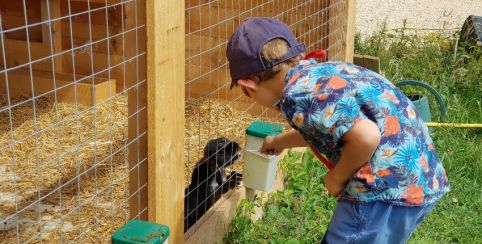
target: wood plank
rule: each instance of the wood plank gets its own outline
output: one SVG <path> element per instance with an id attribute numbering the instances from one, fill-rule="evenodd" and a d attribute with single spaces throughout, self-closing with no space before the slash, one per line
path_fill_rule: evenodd
<path id="1" fill-rule="evenodd" d="M 87 79 L 80 82 L 74 83 L 74 79 L 73 75 L 69 74 L 55 73 L 55 87 L 53 80 L 54 75 L 50 72 L 38 71 L 33 71 L 32 78 L 29 69 L 19 69 L 8 72 L 9 88 L 10 97 L 15 97 L 25 95 L 32 95 L 32 82 L 33 84 L 34 94 L 37 96 L 49 93 L 53 95 L 54 88 L 59 89 L 55 92 L 59 102 L 74 103 L 77 99 L 77 103 L 88 106 L 92 106 L 106 100 L 115 94 L 115 80 L 108 80 L 100 78 L 95 78 L 93 85 L 91 79 Z M 0 76 L 0 86 L 1 90 L 5 90 L 5 76 Z M 81 79 L 84 77 L 76 76 L 77 79 Z M 75 94 L 75 89 L 77 90 Z"/>
<path id="2" fill-rule="evenodd" d="M 184 23 L 184 2 L 176 0 L 157 1 L 153 0 L 147 0 L 147 11 L 148 79 L 148 190 L 148 205 L 149 221 L 165 224 L 170 227 L 170 242 L 181 244 L 184 240 L 184 230 L 183 226 L 184 212 L 184 163 L 178 163 L 184 159 L 184 82 L 185 40 Z"/>
<path id="3" fill-rule="evenodd" d="M 237 27 L 239 23 L 248 17 L 255 16 L 267 16 L 276 17 L 289 25 L 292 23 L 297 23 L 292 30 L 299 35 L 308 31 L 313 27 L 312 20 L 316 17 L 316 13 L 320 12 L 319 8 L 314 8 L 320 4 L 315 1 L 290 5 L 281 4 L 262 8 L 258 11 L 252 11 L 248 13 L 237 8 L 226 8 L 215 4 L 205 5 L 187 10 L 185 15 L 186 21 L 186 29 L 187 33 L 194 33 L 198 34 L 202 32 L 202 35 L 213 37 L 223 38 L 227 40 Z"/>
<path id="4" fill-rule="evenodd" d="M 342 49 L 344 33 L 343 25 L 344 21 L 343 15 L 344 11 L 343 12 L 344 7 L 339 0 L 330 0 L 329 11 L 329 17 L 328 19 L 329 23 L 328 46 L 328 60 L 332 60 L 341 61 L 343 58 Z"/>
<path id="5" fill-rule="evenodd" d="M 147 114 L 146 110 L 140 110 L 147 105 L 147 88 L 146 84 L 140 84 L 145 78 L 147 73 L 146 54 L 142 58 L 125 63 L 125 70 L 121 70 L 121 75 L 125 84 L 125 89 L 129 89 L 127 93 L 128 97 L 128 135 L 129 141 L 134 142 L 128 146 L 129 153 L 128 156 L 129 165 L 132 170 L 129 173 L 129 191 L 132 196 L 129 200 L 130 218 L 136 218 L 144 220 L 148 220 L 147 198 L 148 194 L 148 186 L 140 188 L 147 184 L 148 175 L 147 162 L 147 135 L 137 139 L 143 134 L 147 134 Z M 131 29 L 146 23 L 146 0 L 138 0 L 134 1 L 126 2 L 120 9 L 124 11 L 124 24 L 126 29 Z M 126 33 L 125 42 L 125 58 L 129 59 L 136 56 L 140 52 L 146 52 L 146 40 L 145 27 L 142 27 L 137 34 L 134 32 Z"/>
<path id="6" fill-rule="evenodd" d="M 67 16 L 72 15 L 72 21 L 82 23 L 89 23 L 89 16 L 90 18 L 90 23 L 98 25 L 106 25 L 106 8 L 104 3 L 98 3 L 90 1 L 90 4 L 87 4 L 87 1 L 83 2 L 75 1 L 70 1 L 70 14 L 69 11 L 69 1 L 61 1 L 61 16 Z M 107 10 L 110 17 L 114 17 L 117 11 L 113 7 L 109 7 Z M 68 22 L 70 22 L 68 18 L 62 20 Z M 119 24 L 121 23 L 114 23 Z M 111 23 L 109 24 L 115 24 Z"/>
<path id="7" fill-rule="evenodd" d="M 344 16 L 345 20 L 344 19 L 344 24 L 345 36 L 343 44 L 343 62 L 353 62 L 354 49 L 356 28 L 356 0 L 346 0 Z"/>
<path id="8" fill-rule="evenodd" d="M 186 85 L 186 96 L 188 93 L 190 98 L 198 98 L 205 97 L 209 95 L 216 95 L 222 98 L 228 96 L 229 98 L 231 94 L 226 94 L 226 90 L 229 89 L 229 85 L 230 79 L 229 70 L 225 67 L 214 69 L 208 66 L 203 65 L 199 65 L 199 61 L 194 64 L 186 64 L 186 81 L 188 82 Z"/>
<path id="9" fill-rule="evenodd" d="M 109 55 L 95 52 L 92 58 L 89 51 L 87 52 L 75 52 L 75 65 L 76 73 L 82 75 L 92 75 L 92 70 L 91 61 L 94 60 L 93 68 L 95 73 L 105 70 L 109 68 L 109 58 L 110 60 L 110 67 L 114 66 L 123 62 L 124 58 L 118 55 Z M 27 42 L 17 40 L 5 39 L 5 44 L 7 67 L 15 67 L 29 63 L 29 58 L 27 46 Z M 31 57 L 33 61 L 45 58 L 51 56 L 50 50 L 50 46 L 43 43 L 34 42 L 30 42 Z M 63 66 L 63 73 L 73 73 L 72 58 L 70 51 L 69 53 L 59 56 L 62 60 Z M 118 84 L 119 89 L 123 87 L 123 70 L 122 72 L 123 65 L 120 65 L 118 68 L 111 70 L 111 77 L 116 79 Z M 36 70 L 45 71 L 52 71 L 51 59 L 49 58 L 44 61 L 35 63 L 33 68 Z M 106 78 L 108 77 L 108 72 L 104 73 L 99 76 Z M 3 59 L 0 59 L 0 65 L 3 65 Z M 0 55 L 3 55 L 1 49 L 0 51 Z"/>
<path id="10" fill-rule="evenodd" d="M 370 56 L 366 55 L 359 55 L 355 54 L 353 58 L 353 64 L 358 65 L 362 67 L 366 68 L 378 73 L 380 72 L 380 59 L 377 57 Z"/>
<path id="11" fill-rule="evenodd" d="M 50 29 L 48 24 L 42 24 L 42 40 L 45 45 L 49 46 L 54 54 L 58 53 L 62 51 L 62 44 L 61 21 L 55 21 L 50 24 Z M 42 21 L 54 19 L 60 17 L 60 0 L 41 0 L 41 8 Z M 54 59 L 55 72 L 62 72 L 62 57 L 57 55 Z"/>
<path id="12" fill-rule="evenodd" d="M 22 65 L 29 63 L 28 44 L 26 41 L 15 40 L 11 39 L 4 39 L 6 55 L 7 67 L 14 67 Z M 38 60 L 50 56 L 50 46 L 44 44 L 40 42 L 30 42 L 30 52 L 32 60 Z M 41 68 L 42 70 L 51 71 L 51 67 L 50 58 L 46 61 L 41 63 L 34 64 L 36 68 Z M 0 65 L 4 66 L 3 59 L 0 60 Z M 3 50 L 0 50 L 0 55 L 3 55 Z"/>
<path id="13" fill-rule="evenodd" d="M 138 192 L 140 186 L 144 185 L 147 181 L 146 172 L 142 171 L 140 173 L 140 168 L 136 165 L 144 158 L 139 155 L 139 149 L 136 142 L 130 144 L 128 148 L 129 152 L 128 156 L 129 166 L 132 169 L 129 174 L 129 191 L 132 196 L 129 200 L 130 218 L 139 218 L 143 220 L 147 220 L 146 214 L 140 215 L 140 211 L 147 207 L 147 203 L 140 201 L 141 197 L 147 189 L 140 192 Z M 128 134 L 129 142 L 136 140 L 139 134 L 138 127 L 138 115 L 135 115 L 138 111 L 139 106 L 137 101 L 138 93 L 137 89 L 130 89 L 128 93 L 128 114 L 129 118 L 128 123 Z M 131 3 L 124 5 L 125 17 L 125 25 L 127 29 L 135 27 L 136 3 L 132 2 Z M 125 65 L 125 82 L 127 87 L 135 87 L 137 83 L 135 71 L 135 64 L 132 62 Z M 126 35 L 125 45 L 126 49 L 126 57 L 131 57 L 136 55 L 134 48 L 136 44 L 135 36 L 131 35 Z"/>
<path id="14" fill-rule="evenodd" d="M 107 4 L 113 4 L 120 3 L 124 0 L 70 0 L 73 2 L 83 2 L 98 3 L 105 4 L 107 1 Z"/>

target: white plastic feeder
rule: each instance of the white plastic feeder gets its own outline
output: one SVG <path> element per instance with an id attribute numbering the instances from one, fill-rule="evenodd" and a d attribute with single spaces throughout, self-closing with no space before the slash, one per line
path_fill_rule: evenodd
<path id="1" fill-rule="evenodd" d="M 278 163 L 278 157 L 265 155 L 258 152 L 262 145 L 265 137 L 278 135 L 283 129 L 281 126 L 255 121 L 246 129 L 246 141 L 244 157 L 243 182 L 247 188 L 263 191 L 267 191 L 271 189 L 275 181 Z"/>

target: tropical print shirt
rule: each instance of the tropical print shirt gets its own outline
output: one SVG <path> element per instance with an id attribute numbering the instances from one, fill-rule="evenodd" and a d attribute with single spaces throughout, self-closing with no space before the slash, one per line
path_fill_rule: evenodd
<path id="1" fill-rule="evenodd" d="M 449 188 L 449 183 L 426 126 L 410 100 L 392 83 L 380 75 L 367 69 L 351 64 L 336 62 L 317 63 L 314 59 L 301 61 L 299 65 L 289 71 L 286 77 L 286 85 L 279 105 L 281 110 L 292 127 L 299 131 L 316 152 L 324 154 L 335 166 L 343 149 L 342 137 L 358 122 L 368 119 L 376 123 L 381 132 L 382 137 L 379 145 L 370 161 L 359 169 L 349 182 L 338 199 L 362 202 L 382 201 L 401 206 L 419 206 L 436 202 Z"/>

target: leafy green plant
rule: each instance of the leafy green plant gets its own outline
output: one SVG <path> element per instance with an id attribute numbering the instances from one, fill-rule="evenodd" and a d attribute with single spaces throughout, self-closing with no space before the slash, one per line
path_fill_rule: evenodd
<path id="1" fill-rule="evenodd" d="M 314 243 L 320 241 L 327 227 L 336 203 L 334 199 L 327 196 L 323 184 L 323 176 L 326 172 L 324 166 L 309 152 L 302 154 L 298 152 L 289 152 L 281 162 L 281 165 L 286 173 L 286 186 L 284 190 L 271 194 L 263 207 L 263 216 L 254 223 L 251 219 L 255 205 L 259 205 L 259 200 L 252 203 L 246 200 L 243 200 L 225 238 L 225 243 Z"/>

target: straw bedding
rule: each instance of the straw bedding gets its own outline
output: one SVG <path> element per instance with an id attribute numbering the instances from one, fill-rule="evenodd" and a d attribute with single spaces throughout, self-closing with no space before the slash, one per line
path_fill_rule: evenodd
<path id="1" fill-rule="evenodd" d="M 129 211 L 126 199 L 128 176 L 125 161 L 127 154 L 125 147 L 127 120 L 127 100 L 125 96 L 118 95 L 108 102 L 93 109 L 59 102 L 56 107 L 52 97 L 39 98 L 35 103 L 35 121 L 33 103 L 28 103 L 12 108 L 12 130 L 10 130 L 9 113 L 0 114 L 0 217 L 4 219 L 16 212 L 15 206 L 17 202 L 19 229 L 19 242 L 27 241 L 39 232 L 40 236 L 35 241 L 59 242 L 60 238 L 67 240 L 97 238 L 104 233 L 106 238 L 124 222 Z M 16 218 L 0 225 L 0 239 L 16 241 Z M 1 101 L 2 107 L 6 105 L 5 101 Z M 59 230 L 64 230 L 61 238 Z M 40 197 L 44 198 L 41 202 L 37 201 Z M 84 238 L 78 238 L 85 234 Z"/>
<path id="2" fill-rule="evenodd" d="M 126 222 L 129 216 L 127 154 L 125 143 L 127 139 L 127 98 L 118 94 L 115 98 L 93 110 L 86 107 L 60 103 L 56 107 L 53 98 L 43 98 L 36 101 L 35 107 L 36 121 L 34 121 L 32 102 L 12 109 L 12 131 L 10 127 L 8 112 L 0 115 L 0 219 L 15 213 L 15 199 L 20 211 L 18 216 L 19 226 L 19 242 L 25 242 L 34 236 L 34 242 L 55 242 L 64 241 L 97 242 L 101 240 L 109 240 L 111 234 Z M 186 102 L 185 151 L 185 167 L 186 185 L 188 185 L 195 165 L 202 156 L 203 149 L 208 140 L 221 136 L 237 141 L 240 145 L 244 145 L 244 130 L 256 118 L 249 114 L 235 109 L 232 103 L 220 102 L 216 100 L 194 100 Z M 10 240 L 15 243 L 17 239 L 16 220 L 12 219 L 0 226 L 0 240 Z M 45 194 L 49 195 L 40 202 L 29 205 Z M 233 166 L 231 170 L 241 170 L 242 162 Z M 29 137 L 34 131 L 45 131 Z M 6 106 L 5 101 L 0 101 L 0 106 Z M 66 185 L 59 189 L 59 183 Z M 84 172 L 80 177 L 77 172 Z M 14 182 L 13 171 L 16 177 Z"/>

